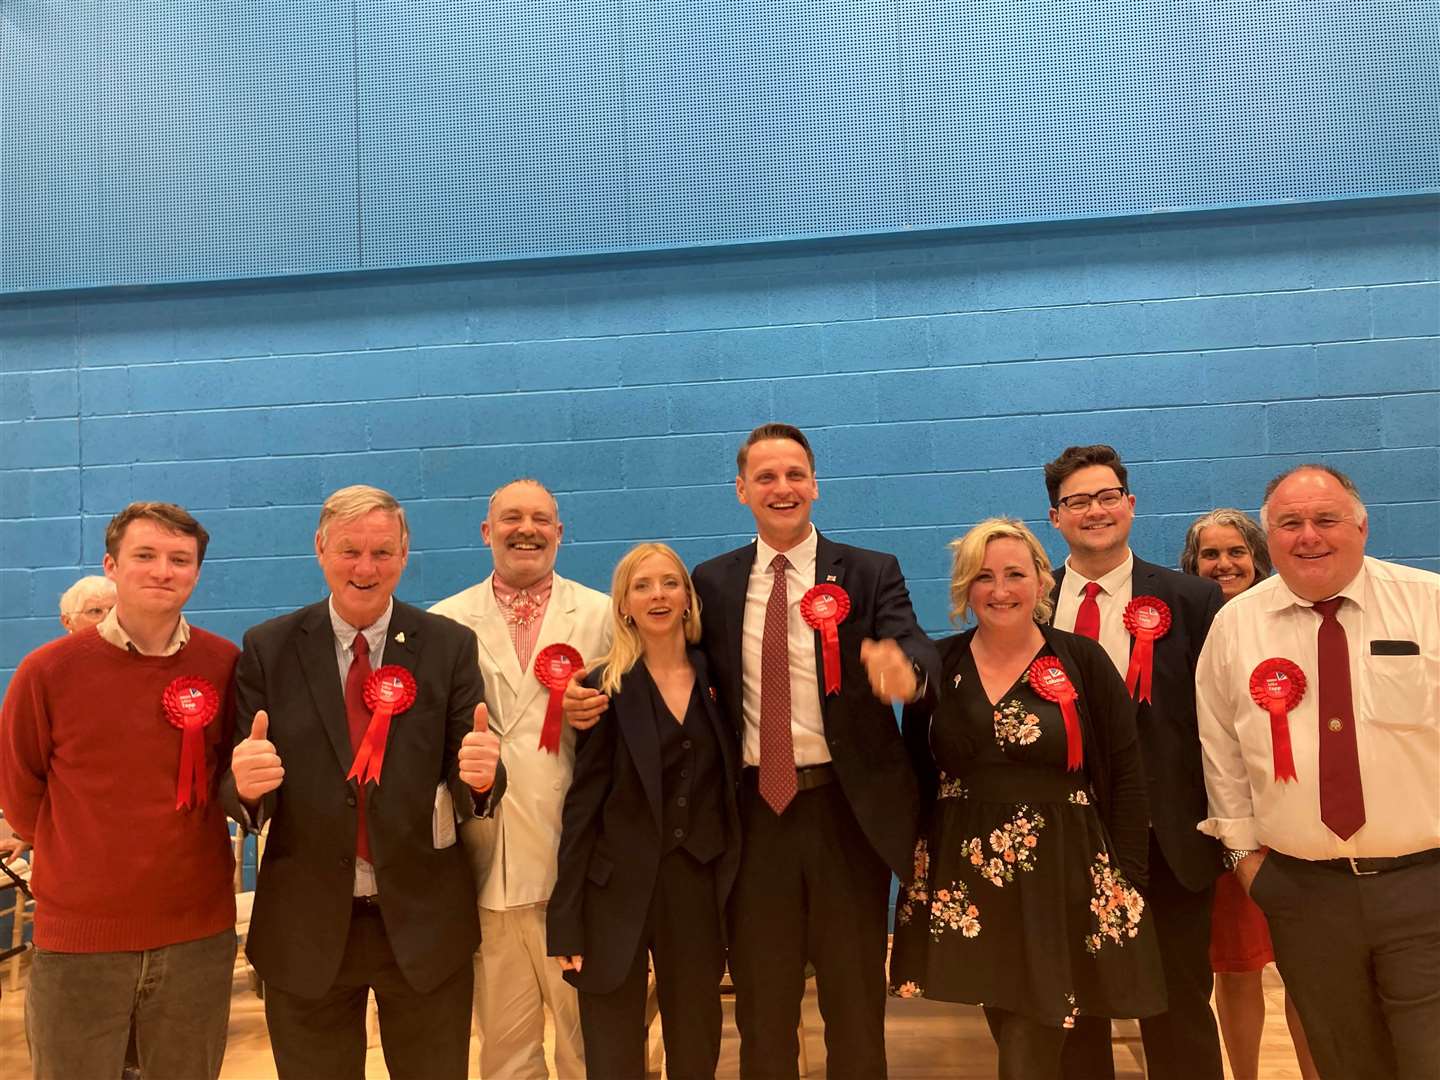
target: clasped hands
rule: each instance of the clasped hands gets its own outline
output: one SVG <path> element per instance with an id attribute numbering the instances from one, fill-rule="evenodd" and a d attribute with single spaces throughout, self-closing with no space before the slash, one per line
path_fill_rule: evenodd
<path id="1" fill-rule="evenodd" d="M 268 713 L 262 709 L 255 713 L 250 733 L 233 751 L 231 761 L 238 797 L 251 807 L 265 795 L 277 789 L 283 781 L 285 772 L 282 760 L 275 746 L 268 738 Z M 500 757 L 500 744 L 497 736 L 488 730 L 488 708 L 482 703 L 475 707 L 473 729 L 464 736 L 458 754 L 460 779 L 478 794 L 488 791 L 494 782 Z"/>
<path id="2" fill-rule="evenodd" d="M 860 660 L 865 669 L 873 693 L 881 702 L 905 704 L 915 700 L 919 687 L 912 662 L 895 641 L 865 639 L 860 646 Z M 564 720 L 577 730 L 587 730 L 597 722 L 608 706 L 610 698 L 599 691 L 582 685 L 581 680 L 587 675 L 584 668 L 575 671 L 566 689 L 563 701 Z"/>

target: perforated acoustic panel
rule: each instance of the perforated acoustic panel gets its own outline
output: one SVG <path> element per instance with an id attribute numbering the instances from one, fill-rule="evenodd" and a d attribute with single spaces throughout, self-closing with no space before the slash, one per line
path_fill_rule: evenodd
<path id="1" fill-rule="evenodd" d="M 1440 23 L 1433 0 L 1333 0 L 1248 4 L 1210 0 L 638 0 L 150 0 L 143 6 L 5 0 L 0 20 L 0 291 L 460 262 L 1440 191 Z"/>

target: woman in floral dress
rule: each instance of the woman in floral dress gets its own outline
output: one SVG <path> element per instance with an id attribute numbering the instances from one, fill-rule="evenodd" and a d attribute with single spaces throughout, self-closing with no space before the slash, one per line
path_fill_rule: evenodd
<path id="1" fill-rule="evenodd" d="M 1148 812 L 1133 706 L 1108 657 L 1096 642 L 1042 625 L 1050 613 L 1053 579 L 1047 557 L 1034 535 L 1019 521 L 990 518 L 953 544 L 952 615 L 958 622 L 973 614 L 978 627 L 942 642 L 942 678 L 922 702 L 906 710 L 904 730 L 930 811 L 917 846 L 914 883 L 898 897 L 891 974 L 892 993 L 982 1005 L 999 1050 L 1001 1080 L 1059 1078 L 1065 1034 L 1077 1014 L 1134 1018 L 1164 1011 L 1164 985 L 1151 921 L 1142 892 L 1146 869 Z"/>

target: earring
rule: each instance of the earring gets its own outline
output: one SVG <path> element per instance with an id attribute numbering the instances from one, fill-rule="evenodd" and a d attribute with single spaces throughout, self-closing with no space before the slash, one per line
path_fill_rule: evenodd
<path id="1" fill-rule="evenodd" d="M 682 621 L 688 622 L 691 616 L 690 608 L 686 608 L 682 614 Z"/>
<path id="2" fill-rule="evenodd" d="M 633 617 L 627 613 L 622 616 L 625 625 L 633 627 L 635 625 Z"/>

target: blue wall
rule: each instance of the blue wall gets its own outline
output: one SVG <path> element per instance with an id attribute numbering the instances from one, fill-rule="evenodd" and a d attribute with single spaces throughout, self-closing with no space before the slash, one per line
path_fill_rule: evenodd
<path id="1" fill-rule="evenodd" d="M 1067 443 L 1112 440 L 1131 463 L 1139 511 L 1133 546 L 1145 557 L 1172 564 L 1189 518 L 1220 503 L 1255 508 L 1264 481 L 1289 462 L 1322 457 L 1352 472 L 1372 509 L 1372 553 L 1440 570 L 1440 203 L 1432 201 L 939 237 L 718 256 L 415 275 L 16 298 L 0 308 L 0 680 L 34 646 L 57 633 L 56 598 L 75 577 L 98 566 L 107 518 L 131 498 L 170 498 L 194 509 L 215 537 L 191 610 L 196 622 L 236 638 L 249 624 L 323 595 L 310 544 L 319 501 L 334 487 L 363 480 L 388 487 L 410 507 L 416 548 L 400 595 L 428 603 L 489 571 L 477 534 L 485 493 L 515 473 L 536 473 L 558 490 L 567 531 L 561 571 L 603 588 L 616 556 L 634 539 L 668 537 L 695 560 L 743 540 L 751 520 L 732 495 L 733 455 L 740 434 L 772 417 L 802 424 L 815 439 L 822 481 L 816 520 L 832 535 L 899 553 L 927 627 L 945 626 L 946 541 L 980 517 L 1007 511 L 1040 522 L 1047 507 L 1039 465 Z"/>

